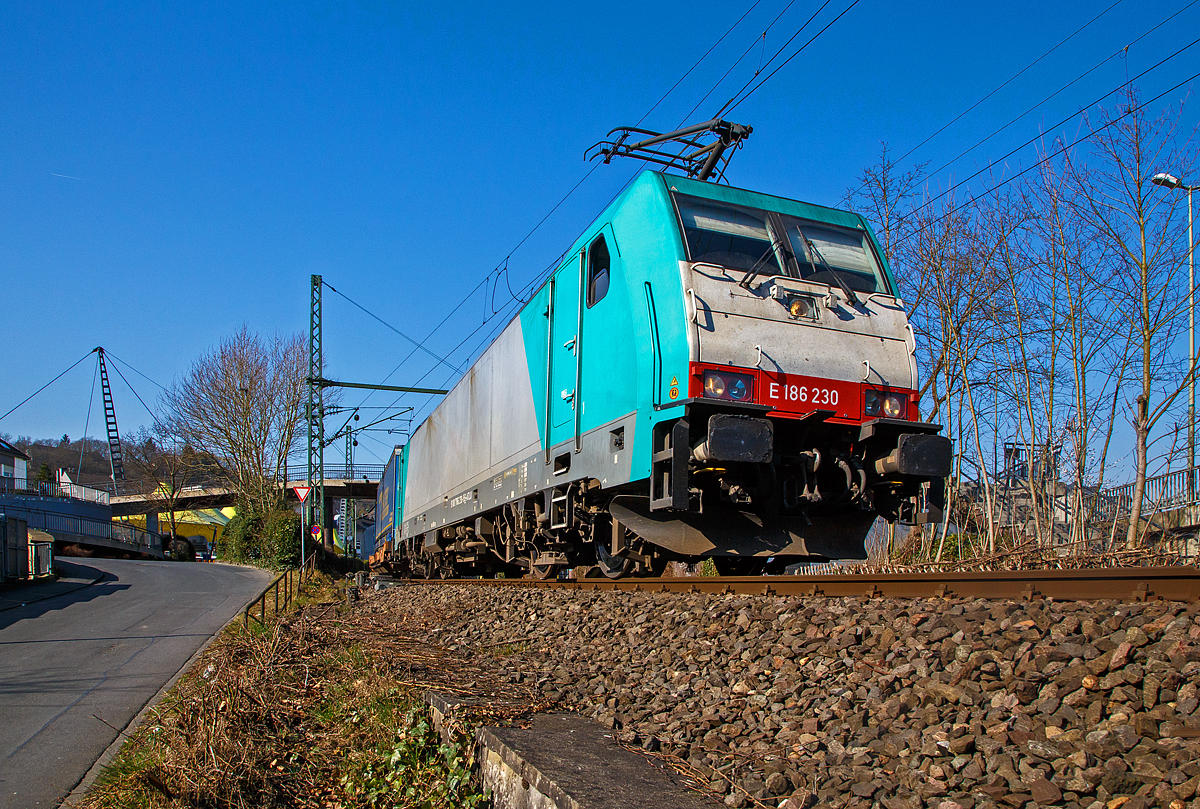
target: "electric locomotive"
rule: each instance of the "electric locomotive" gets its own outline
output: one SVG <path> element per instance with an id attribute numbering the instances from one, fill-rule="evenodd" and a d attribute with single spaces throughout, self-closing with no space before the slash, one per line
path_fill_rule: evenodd
<path id="1" fill-rule="evenodd" d="M 588 227 L 553 273 L 392 459 L 381 492 L 379 539 L 391 564 L 417 575 L 520 573 L 542 578 L 579 565 L 609 577 L 659 572 L 670 561 L 715 557 L 722 573 L 774 570 L 794 561 L 865 558 L 865 538 L 877 517 L 911 524 L 939 520 L 945 476 L 950 472 L 951 446 L 936 426 L 918 421 L 914 337 L 893 277 L 867 222 L 857 214 L 655 171 L 645 171 Z"/>

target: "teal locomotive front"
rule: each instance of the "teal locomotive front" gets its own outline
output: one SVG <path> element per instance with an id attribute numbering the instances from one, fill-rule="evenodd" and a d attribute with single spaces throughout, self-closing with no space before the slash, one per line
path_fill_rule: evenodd
<path id="1" fill-rule="evenodd" d="M 856 214 L 655 172 L 643 172 L 583 234 L 551 275 L 414 434 L 406 448 L 402 516 L 394 552 L 421 575 L 522 573 L 545 577 L 572 566 L 609 576 L 660 571 L 668 561 L 723 557 L 722 569 L 751 572 L 802 560 L 863 558 L 866 533 L 877 518 L 913 523 L 939 519 L 940 496 L 950 463 L 950 442 L 918 419 L 914 339 L 892 276 L 866 223 Z"/>

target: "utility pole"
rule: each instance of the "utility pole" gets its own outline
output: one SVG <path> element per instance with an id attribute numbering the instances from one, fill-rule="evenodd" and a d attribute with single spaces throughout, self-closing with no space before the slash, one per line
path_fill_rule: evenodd
<path id="1" fill-rule="evenodd" d="M 342 499 L 340 518 L 343 537 L 343 547 L 347 555 L 352 555 L 355 536 L 354 519 L 354 504 L 351 498 L 347 497 Z M 346 444 L 345 455 L 347 468 L 345 475 L 348 480 L 353 480 L 354 476 L 353 463 L 353 446 L 357 443 L 353 437 L 353 429 L 348 429 L 346 433 Z"/>
<path id="2" fill-rule="evenodd" d="M 1151 177 L 1152 183 L 1173 190 L 1183 190 L 1187 192 L 1188 210 L 1188 251 L 1189 273 L 1188 317 L 1189 327 L 1189 384 L 1187 421 L 1188 439 L 1188 490 L 1189 498 L 1194 500 L 1196 496 L 1195 485 L 1195 423 L 1196 413 L 1195 409 L 1196 369 L 1197 360 L 1195 341 L 1195 275 L 1194 268 L 1195 242 L 1193 238 L 1193 219 L 1192 192 L 1200 186 L 1186 185 L 1179 178 L 1163 171 Z"/>
<path id="3" fill-rule="evenodd" d="M 323 392 L 325 388 L 334 387 L 441 395 L 448 392 L 443 389 L 423 388 L 333 381 L 323 378 L 322 326 L 322 294 L 323 280 L 321 275 L 310 275 L 310 306 L 308 394 L 305 412 L 307 427 L 307 481 L 310 488 L 306 507 L 301 549 L 303 562 L 306 557 L 306 540 L 313 526 L 318 526 L 323 540 L 326 529 L 325 478 L 323 455 L 325 444 Z M 347 464 L 352 467 L 352 449 L 348 449 Z M 348 438 L 348 448 L 353 445 L 352 433 Z"/>
<path id="4" fill-rule="evenodd" d="M 306 540 L 313 526 L 319 526 L 322 539 L 324 532 L 324 471 L 323 467 L 324 425 L 323 390 L 319 383 L 323 368 L 322 335 L 322 275 L 311 275 L 308 397 L 306 405 L 307 439 L 307 481 L 310 488 L 302 544 L 302 563 L 306 557 Z"/>

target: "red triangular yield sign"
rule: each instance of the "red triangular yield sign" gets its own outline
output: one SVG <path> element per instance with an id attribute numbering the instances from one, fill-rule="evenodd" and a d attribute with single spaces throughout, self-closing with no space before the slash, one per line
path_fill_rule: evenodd
<path id="1" fill-rule="evenodd" d="M 300 501 L 302 502 L 306 499 L 312 488 L 311 486 L 298 486 L 293 486 L 293 490 Z"/>

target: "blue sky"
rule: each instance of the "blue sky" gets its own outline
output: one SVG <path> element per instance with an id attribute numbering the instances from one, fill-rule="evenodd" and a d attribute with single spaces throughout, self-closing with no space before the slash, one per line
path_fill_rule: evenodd
<path id="1" fill-rule="evenodd" d="M 188 8 L 172 3 L 7 3 L 0 7 L 0 243 L 4 336 L 0 357 L 0 414 L 99 344 L 163 386 L 243 322 L 262 333 L 305 331 L 310 274 L 314 273 L 418 340 L 463 303 L 427 346 L 442 355 L 483 326 L 450 360 L 457 366 L 498 322 L 478 285 L 511 253 L 508 282 L 517 289 L 542 271 L 624 184 L 638 164 L 602 165 L 515 254 L 512 249 L 588 171 L 582 152 L 614 126 L 635 123 L 750 8 L 744 20 L 642 124 L 659 130 L 676 127 L 746 50 L 750 52 L 687 121 L 706 119 L 820 7 L 816 2 L 661 2 L 657 3 L 392 4 L 386 2 L 213 4 Z M 897 3 L 862 0 L 738 108 L 731 118 L 755 129 L 729 170 L 731 184 L 833 205 L 886 143 L 903 155 L 1112 4 L 1083 2 Z M 1058 122 L 1190 42 L 1200 27 L 1200 4 L 1123 1 L 911 156 L 936 169 L 1182 8 L 1175 20 L 932 177 L 942 187 L 991 163 L 1039 132 L 1076 134 L 1079 121 Z M 412 348 L 404 340 L 327 291 L 324 334 L 330 375 L 362 382 L 381 381 Z M 94 366 L 90 359 L 0 423 L 0 432 L 45 437 L 83 433 Z M 1198 45 L 1139 81 L 1148 99 L 1196 72 Z M 419 352 L 389 380 L 394 384 L 442 385 L 449 375 Z M 115 404 L 124 433 L 150 418 L 119 379 Z M 379 459 L 396 437 L 378 434 L 360 442 L 359 461 Z M 849 5 L 834 0 L 795 42 L 802 43 Z M 133 385 L 152 407 L 158 389 L 126 371 Z M 1006 161 L 1010 172 L 1031 162 L 1029 147 Z M 89 434 L 102 432 L 98 396 Z M 1165 96 L 1163 104 L 1186 97 L 1187 87 Z"/>

